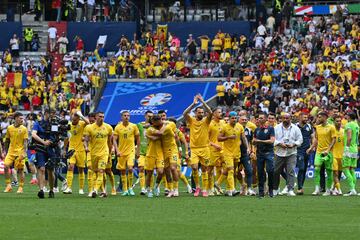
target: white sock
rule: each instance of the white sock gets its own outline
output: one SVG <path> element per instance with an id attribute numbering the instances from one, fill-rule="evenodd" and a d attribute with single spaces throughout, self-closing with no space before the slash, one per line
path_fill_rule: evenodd
<path id="1" fill-rule="evenodd" d="M 32 179 L 37 179 L 36 174 L 33 174 L 32 177 Z"/>

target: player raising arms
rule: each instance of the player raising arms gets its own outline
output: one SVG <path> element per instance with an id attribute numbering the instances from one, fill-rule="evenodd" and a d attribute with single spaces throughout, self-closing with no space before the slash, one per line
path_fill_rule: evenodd
<path id="1" fill-rule="evenodd" d="M 195 197 L 199 196 L 201 190 L 199 180 L 198 170 L 198 166 L 199 162 L 201 163 L 202 177 L 203 192 L 202 193 L 203 197 L 209 196 L 206 190 L 208 185 L 208 170 L 207 168 L 210 162 L 209 135 L 209 127 L 212 117 L 212 112 L 209 106 L 205 102 L 200 94 L 199 94 L 194 97 L 193 103 L 185 110 L 183 114 L 186 121 L 190 129 L 190 147 L 191 151 L 190 164 L 193 172 L 192 173 L 196 187 L 194 195 Z M 190 112 L 199 101 L 203 104 L 203 107 L 197 107 L 195 110 L 195 118 L 190 116 Z M 204 118 L 204 107 L 208 115 Z"/>
<path id="2" fill-rule="evenodd" d="M 150 120 L 151 125 L 146 131 L 146 136 L 148 140 L 148 144 L 145 163 L 146 179 L 146 186 L 149 198 L 153 197 L 153 193 L 151 187 L 151 179 L 153 175 L 155 167 L 156 168 L 157 176 L 155 185 L 154 190 L 156 196 L 160 195 L 159 185 L 162 179 L 164 171 L 164 161 L 162 143 L 161 138 L 155 134 L 158 130 L 157 129 L 162 125 L 162 121 L 160 115 L 154 115 Z"/>
<path id="3" fill-rule="evenodd" d="M 28 141 L 28 133 L 27 128 L 23 125 L 24 121 L 24 117 L 22 113 L 16 112 L 14 116 L 15 123 L 7 127 L 5 138 L 5 150 L 7 153 L 4 163 L 5 167 L 4 169 L 5 175 L 6 188 L 4 192 L 11 192 L 12 190 L 9 170 L 13 163 L 20 177 L 19 187 L 17 193 L 23 193 L 23 189 L 25 178 L 24 169 L 25 163 L 24 159 L 27 155 Z"/>
<path id="4" fill-rule="evenodd" d="M 68 187 L 62 192 L 65 194 L 71 194 L 72 192 L 73 173 L 75 165 L 77 166 L 79 174 L 79 194 L 84 195 L 84 189 L 83 191 L 85 179 L 84 171 L 86 158 L 86 154 L 84 146 L 82 141 L 84 129 L 89 122 L 81 113 L 80 110 L 72 115 L 72 120 L 70 126 L 69 134 L 69 138 L 64 142 L 64 149 L 68 148 L 68 150 L 75 150 L 75 152 L 69 160 L 69 164 L 67 174 L 67 179 Z"/>
<path id="5" fill-rule="evenodd" d="M 146 194 L 145 183 L 145 169 L 144 171 L 146 154 L 147 149 L 148 141 L 146 137 L 146 129 L 151 126 L 149 121 L 153 116 L 153 112 L 149 110 L 145 112 L 145 121 L 138 123 L 137 126 L 139 130 L 140 140 L 140 155 L 138 159 L 139 178 L 141 190 L 141 195 L 145 195 Z"/>
<path id="6" fill-rule="evenodd" d="M 130 122 L 130 113 L 127 111 L 123 111 L 121 114 L 122 121 L 118 123 L 114 130 L 113 143 L 116 147 L 115 148 L 115 153 L 118 158 L 116 169 L 120 170 L 121 175 L 121 179 L 123 187 L 123 196 L 134 196 L 135 194 L 132 187 L 133 185 L 133 174 L 134 158 L 138 159 L 140 154 L 140 137 L 138 127 L 134 124 Z M 126 176 L 126 170 L 128 170 L 128 176 Z M 135 150 L 135 148 L 135 141 L 137 146 Z"/>
<path id="7" fill-rule="evenodd" d="M 85 127 L 84 132 L 84 139 L 85 151 L 89 153 L 89 143 L 91 146 L 91 151 L 90 153 L 92 169 L 96 178 L 96 182 L 93 187 L 93 191 L 92 191 L 91 195 L 94 199 L 97 195 L 99 190 L 102 186 L 104 177 L 104 171 L 106 167 L 106 163 L 108 162 L 109 155 L 111 151 L 112 145 L 112 127 L 108 124 L 104 122 L 104 112 L 96 112 L 96 122 Z"/>
<path id="8" fill-rule="evenodd" d="M 345 125 L 344 132 L 344 140 L 345 146 L 342 165 L 350 190 L 349 194 L 344 194 L 344 196 L 349 196 L 356 195 L 356 192 L 355 188 L 356 184 L 356 180 L 355 169 L 357 164 L 358 152 L 359 140 L 358 142 L 359 134 L 359 126 L 356 120 L 356 113 L 351 112 L 346 114 L 350 117 L 349 122 Z"/>

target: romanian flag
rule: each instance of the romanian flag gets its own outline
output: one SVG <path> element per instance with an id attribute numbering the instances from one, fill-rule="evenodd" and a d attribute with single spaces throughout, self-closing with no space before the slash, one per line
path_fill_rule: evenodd
<path id="1" fill-rule="evenodd" d="M 6 83 L 8 87 L 10 87 L 21 88 L 22 86 L 23 78 L 23 74 L 21 73 L 9 73 L 8 72 L 7 77 Z"/>

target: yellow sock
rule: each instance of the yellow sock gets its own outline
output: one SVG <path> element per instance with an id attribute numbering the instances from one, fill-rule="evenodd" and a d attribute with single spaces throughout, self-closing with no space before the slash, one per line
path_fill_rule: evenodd
<path id="1" fill-rule="evenodd" d="M 150 183 L 150 187 L 153 188 L 154 186 L 154 180 L 155 178 L 153 174 L 151 177 Z"/>
<path id="2" fill-rule="evenodd" d="M 132 188 L 133 184 L 133 173 L 128 173 L 128 188 Z"/>
<path id="3" fill-rule="evenodd" d="M 115 179 L 114 175 L 112 171 L 111 170 L 109 174 L 108 172 L 109 179 L 111 186 L 112 189 L 116 188 L 115 187 Z"/>
<path id="4" fill-rule="evenodd" d="M 97 172 L 93 172 L 93 178 L 92 176 L 93 183 L 92 187 L 93 185 L 93 189 L 97 188 L 96 187 L 98 174 Z"/>
<path id="5" fill-rule="evenodd" d="M 98 172 L 97 174 L 96 183 L 95 190 L 97 191 L 101 190 L 100 189 L 103 185 L 104 178 L 104 174 L 102 172 Z"/>
<path id="6" fill-rule="evenodd" d="M 180 176 L 180 178 L 186 186 L 189 185 L 188 181 L 184 174 L 181 173 Z"/>
<path id="7" fill-rule="evenodd" d="M 125 175 L 121 175 L 121 178 L 123 190 L 124 192 L 128 191 L 127 178 L 127 176 Z"/>
<path id="8" fill-rule="evenodd" d="M 222 183 L 227 177 L 227 176 L 221 173 L 221 174 L 217 180 L 217 183 L 220 187 Z"/>
<path id="9" fill-rule="evenodd" d="M 168 187 L 167 189 L 172 190 L 173 190 L 173 182 L 169 182 L 171 183 L 167 183 Z"/>
<path id="10" fill-rule="evenodd" d="M 92 179 L 93 175 L 93 171 L 89 169 L 88 170 L 87 174 L 88 186 L 88 192 L 91 192 L 93 187 L 93 181 Z"/>
<path id="11" fill-rule="evenodd" d="M 11 182 L 10 178 L 6 178 L 5 180 L 6 184 L 7 185 L 11 184 Z"/>
<path id="12" fill-rule="evenodd" d="M 20 177 L 19 182 L 19 187 L 22 187 L 23 189 L 24 183 L 24 179 L 21 179 Z"/>
<path id="13" fill-rule="evenodd" d="M 228 172 L 228 176 L 227 178 L 228 182 L 229 190 L 233 190 L 235 189 L 234 182 L 234 170 L 229 170 Z"/>
<path id="14" fill-rule="evenodd" d="M 193 173 L 193 178 L 196 186 L 199 186 L 199 174 L 198 170 L 193 170 L 192 175 Z"/>
<path id="15" fill-rule="evenodd" d="M 218 180 L 222 174 L 222 172 L 221 174 L 222 170 L 221 167 L 215 167 L 216 174 L 215 178 L 217 182 Z"/>
<path id="16" fill-rule="evenodd" d="M 69 171 L 68 169 L 66 178 L 68 186 L 71 190 L 72 187 L 73 177 L 73 171 Z"/>
<path id="17" fill-rule="evenodd" d="M 340 183 L 336 183 L 335 186 L 336 189 L 339 190 L 340 190 Z"/>
<path id="18" fill-rule="evenodd" d="M 202 189 L 204 190 L 208 190 L 208 173 L 206 172 L 202 172 Z"/>
<path id="19" fill-rule="evenodd" d="M 85 173 L 84 172 L 80 172 L 79 175 L 79 187 L 80 189 L 84 189 L 85 179 Z"/>
<path id="20" fill-rule="evenodd" d="M 212 190 L 214 187 L 214 175 L 212 174 L 209 176 L 208 174 L 208 190 Z"/>
<path id="21" fill-rule="evenodd" d="M 106 184 L 107 178 L 106 174 L 103 174 L 103 183 L 101 187 L 102 192 L 106 192 Z"/>
<path id="22" fill-rule="evenodd" d="M 143 189 L 145 188 L 145 173 L 143 172 L 139 172 L 139 176 L 140 188 Z"/>
<path id="23" fill-rule="evenodd" d="M 174 189 L 178 189 L 179 187 L 179 182 L 177 181 L 175 182 L 174 180 L 173 185 Z"/>

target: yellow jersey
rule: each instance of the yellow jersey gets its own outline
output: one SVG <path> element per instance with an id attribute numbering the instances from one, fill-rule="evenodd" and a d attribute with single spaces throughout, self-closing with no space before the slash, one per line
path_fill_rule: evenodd
<path id="1" fill-rule="evenodd" d="M 172 124 L 168 124 L 165 126 L 165 130 L 161 138 L 162 142 L 162 146 L 164 151 L 166 152 L 173 151 L 177 152 L 177 146 L 175 138 L 176 129 L 176 125 L 175 128 L 174 128 Z"/>
<path id="2" fill-rule="evenodd" d="M 94 124 L 87 125 L 84 130 L 84 136 L 89 136 L 90 138 L 90 142 L 91 150 L 90 154 L 93 156 L 98 156 L 109 155 L 109 152 L 108 139 L 112 134 L 113 131 L 111 126 L 109 124 L 105 123 L 104 123 L 100 126 L 99 127 L 96 123 L 92 123 Z"/>
<path id="3" fill-rule="evenodd" d="M 130 122 L 127 126 L 124 126 L 122 122 L 119 122 L 115 128 L 114 132 L 114 136 L 118 136 L 118 149 L 121 155 L 126 156 L 134 153 L 135 151 L 135 136 L 139 136 L 139 131 L 137 126 L 134 124 Z"/>
<path id="4" fill-rule="evenodd" d="M 214 120 L 212 120 L 209 127 L 209 141 L 212 143 L 219 145 L 223 144 L 218 142 L 218 137 L 220 132 L 224 126 L 226 124 L 224 120 L 221 120 L 218 122 Z M 214 152 L 219 151 L 214 147 L 210 146 L 210 150 Z"/>
<path id="5" fill-rule="evenodd" d="M 148 138 L 147 152 L 146 155 L 148 157 L 156 157 L 163 160 L 163 153 L 161 137 L 155 140 Z M 158 130 L 153 127 L 152 126 L 147 129 L 146 130 L 146 136 L 155 136 L 155 132 Z"/>
<path id="6" fill-rule="evenodd" d="M 84 146 L 82 141 L 84 130 L 86 126 L 86 123 L 83 121 L 78 121 L 80 122 L 76 125 L 72 125 L 74 124 L 70 123 L 70 127 L 69 134 L 70 134 L 69 141 L 69 149 L 73 149 L 77 151 L 85 151 Z"/>
<path id="7" fill-rule="evenodd" d="M 334 159 L 335 158 L 337 158 L 341 159 L 343 157 L 344 147 L 344 129 L 342 128 L 341 127 L 338 131 L 335 127 L 335 131 L 336 141 L 332 150 Z"/>
<path id="8" fill-rule="evenodd" d="M 247 128 L 251 129 L 252 132 L 254 132 L 257 127 L 256 124 L 252 123 L 254 122 L 248 121 L 246 125 Z"/>
<path id="9" fill-rule="evenodd" d="M 209 39 L 205 38 L 201 38 L 201 50 L 205 51 L 206 53 L 208 51 L 208 47 Z"/>
<path id="10" fill-rule="evenodd" d="M 217 85 L 216 88 L 217 96 L 220 97 L 224 97 L 225 93 L 225 86 L 223 85 Z"/>
<path id="11" fill-rule="evenodd" d="M 206 117 L 205 117 L 201 120 L 200 121 L 195 118 L 190 116 L 188 122 L 188 123 L 190 130 L 190 147 L 193 148 L 199 148 L 208 147 L 209 145 L 209 127 L 210 123 Z"/>
<path id="12" fill-rule="evenodd" d="M 332 140 L 335 136 L 335 132 L 336 132 L 335 126 L 331 124 L 326 124 L 325 126 L 319 125 L 318 124 L 315 128 L 316 130 L 318 145 L 317 143 L 317 148 L 316 152 L 319 154 L 327 150 L 332 141 Z"/>
<path id="13" fill-rule="evenodd" d="M 23 154 L 25 153 L 24 142 L 24 140 L 28 139 L 28 131 L 26 127 L 22 125 L 18 127 L 13 126 L 15 125 L 11 125 L 7 127 L 7 129 L 5 137 L 7 139 L 9 139 L 10 143 L 9 145 L 8 154 L 18 155 Z"/>
<path id="14" fill-rule="evenodd" d="M 221 134 L 225 136 L 229 136 L 236 135 L 236 139 L 228 139 L 223 142 L 223 147 L 224 155 L 232 156 L 235 158 L 239 158 L 241 155 L 240 149 L 241 141 L 241 136 L 244 132 L 244 129 L 242 125 L 238 123 L 236 123 L 233 127 L 229 124 L 225 124 L 220 132 Z"/>

